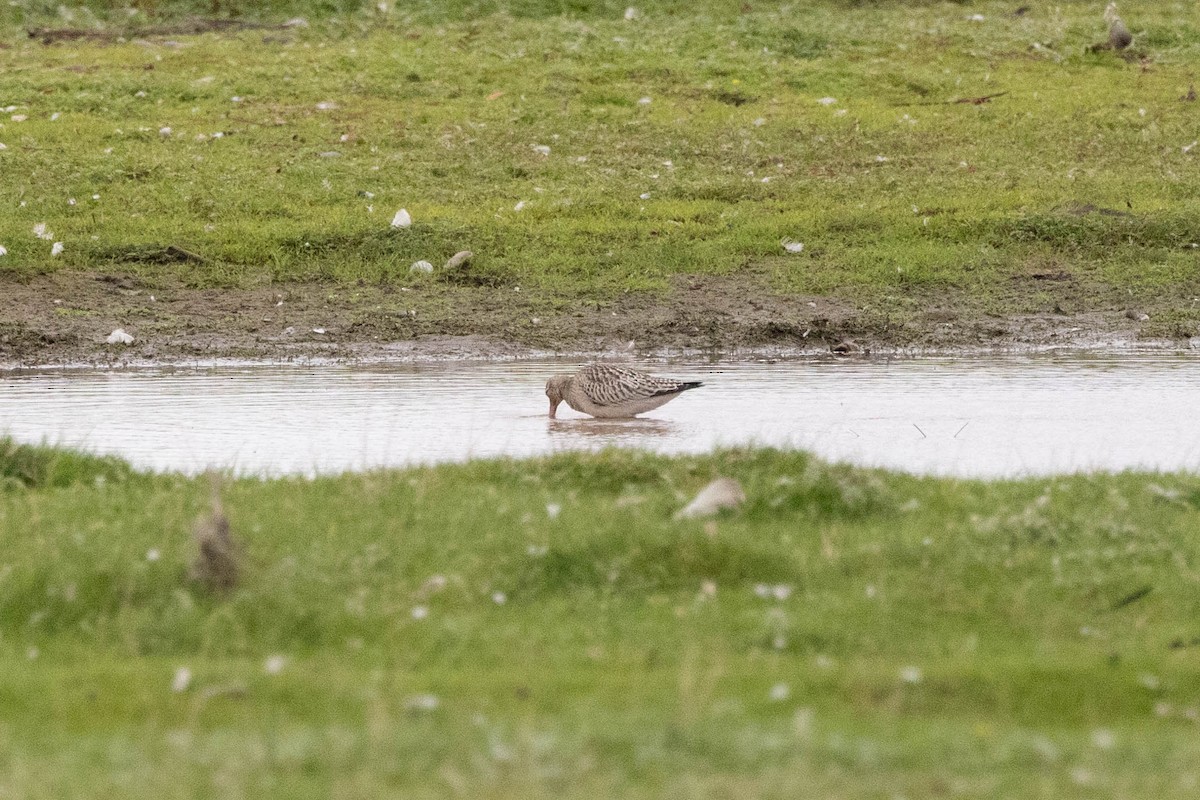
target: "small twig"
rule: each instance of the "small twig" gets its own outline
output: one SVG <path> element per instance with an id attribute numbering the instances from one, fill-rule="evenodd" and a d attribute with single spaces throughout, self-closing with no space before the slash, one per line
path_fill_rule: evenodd
<path id="1" fill-rule="evenodd" d="M 954 435 L 952 438 L 956 439 L 959 434 L 968 426 L 970 421 L 967 421 Z"/>
<path id="2" fill-rule="evenodd" d="M 913 427 L 917 429 L 921 434 L 923 438 L 928 438 L 921 428 L 914 423 L 912 423 Z"/>
<path id="3" fill-rule="evenodd" d="M 1006 95 L 1008 90 L 984 96 L 969 98 L 962 98 L 954 100 L 951 104 L 966 104 L 981 105 L 991 101 L 992 99 Z"/>
<path id="4" fill-rule="evenodd" d="M 1111 607 L 1112 611 L 1118 610 L 1134 603 L 1144 598 L 1152 592 L 1153 587 L 1148 585 L 1136 590 L 1118 601 Z"/>
<path id="5" fill-rule="evenodd" d="M 946 105 L 965 104 L 982 105 L 988 103 L 993 99 L 1010 93 L 1006 90 L 998 93 L 977 97 L 960 98 L 951 100 L 915 102 L 911 103 L 900 103 L 895 105 L 900 107 L 915 106 L 929 106 Z"/>

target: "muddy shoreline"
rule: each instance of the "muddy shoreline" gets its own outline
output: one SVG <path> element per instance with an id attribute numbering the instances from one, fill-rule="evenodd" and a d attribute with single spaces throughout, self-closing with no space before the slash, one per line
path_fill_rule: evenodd
<path id="1" fill-rule="evenodd" d="M 241 288 L 192 288 L 171 280 L 60 271 L 25 281 L 0 280 L 4 300 L 0 320 L 0 369 L 77 366 L 101 367 L 248 361 L 405 361 L 631 354 L 648 358 L 684 355 L 744 358 L 814 355 L 908 355 L 1028 352 L 1055 349 L 1188 349 L 1200 343 L 1185 336 L 1155 336 L 1151 323 L 1158 309 L 1132 314 L 1119 307 L 1070 313 L 1060 311 L 998 316 L 951 295 L 913 299 L 898 310 L 895 303 L 854 304 L 833 298 L 775 295 L 753 282 L 708 276 L 680 278 L 666 294 L 623 295 L 615 298 L 565 300 L 514 287 L 494 288 L 420 284 L 407 287 L 347 286 L 310 283 Z M 105 339 L 118 328 L 135 337 L 132 344 L 108 344 Z"/>

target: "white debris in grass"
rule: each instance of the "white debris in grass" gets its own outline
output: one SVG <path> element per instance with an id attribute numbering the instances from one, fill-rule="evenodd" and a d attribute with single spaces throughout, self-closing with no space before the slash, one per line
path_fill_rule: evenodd
<path id="1" fill-rule="evenodd" d="M 551 148 L 546 145 L 533 145 L 532 148 L 534 151 L 544 156 L 548 156 L 551 152 Z"/>
<path id="2" fill-rule="evenodd" d="M 819 99 L 816 102 L 822 105 L 829 106 L 837 103 L 836 98 L 826 96 Z"/>
<path id="3" fill-rule="evenodd" d="M 1116 744 L 1117 739 L 1115 734 L 1112 730 L 1104 728 L 1099 728 L 1091 732 L 1091 738 L 1093 746 L 1101 750 L 1111 750 Z"/>
<path id="4" fill-rule="evenodd" d="M 316 110 L 334 110 L 338 108 L 338 103 L 331 101 L 321 101 L 316 104 Z"/>
<path id="5" fill-rule="evenodd" d="M 427 618 L 429 614 L 429 608 L 423 605 L 419 605 L 411 608 L 411 615 L 414 620 L 422 620 Z"/>
<path id="6" fill-rule="evenodd" d="M 985 21 L 985 15 L 977 13 L 969 16 L 968 19 L 970 21 L 977 22 L 981 22 Z"/>
<path id="7" fill-rule="evenodd" d="M 903 682 L 910 684 L 917 684 L 921 682 L 924 677 L 920 668 L 915 666 L 906 666 L 900 670 L 900 677 Z"/>
<path id="8" fill-rule="evenodd" d="M 1182 147 L 1182 152 L 1187 153 L 1191 151 L 1200 141 L 1194 141 L 1189 144 Z"/>
<path id="9" fill-rule="evenodd" d="M 507 597 L 505 593 L 501 591 L 496 591 L 492 593 L 491 598 L 494 603 L 498 605 L 504 605 L 507 601 Z"/>
<path id="10" fill-rule="evenodd" d="M 514 212 L 519 212 L 523 210 L 527 205 L 526 201 L 522 200 L 516 203 L 513 208 Z"/>
<path id="11" fill-rule="evenodd" d="M 789 253 L 797 254 L 802 252 L 804 248 L 804 244 L 787 238 L 784 238 L 781 243 L 782 247 Z"/>
<path id="12" fill-rule="evenodd" d="M 172 128 L 168 126 L 164 126 L 159 129 L 159 135 L 163 137 L 168 137 L 172 135 Z"/>
<path id="13" fill-rule="evenodd" d="M 3 144 L 5 143 L 0 142 L 0 150 L 5 150 L 7 149 L 7 145 Z"/>
<path id="14" fill-rule="evenodd" d="M 273 654 L 265 660 L 263 668 L 265 673 L 269 675 L 277 675 L 282 672 L 286 665 L 286 660 L 284 656 L 277 654 Z"/>
<path id="15" fill-rule="evenodd" d="M 555 519 L 560 515 L 562 508 L 561 504 L 557 503 L 548 503 L 544 508 L 549 519 Z"/>
<path id="16" fill-rule="evenodd" d="M 414 273 L 421 274 L 432 274 L 434 268 L 432 264 L 425 260 L 418 260 L 411 265 L 409 270 L 410 274 Z"/>
<path id="17" fill-rule="evenodd" d="M 787 700 L 790 696 L 790 687 L 784 683 L 777 683 L 770 688 L 769 695 L 769 699 L 773 702 L 782 702 Z"/>
<path id="18" fill-rule="evenodd" d="M 37 238 L 45 240 L 54 240 L 54 233 L 48 230 L 46 223 L 40 222 L 33 225 L 32 232 Z"/>
<path id="19" fill-rule="evenodd" d="M 192 672 L 186 667 L 181 667 L 176 670 L 173 678 L 171 687 L 173 692 L 178 693 L 184 692 L 189 688 L 192 678 Z"/>
<path id="20" fill-rule="evenodd" d="M 126 345 L 134 343 L 134 337 L 123 330 L 123 329 L 119 328 L 110 333 L 106 339 L 106 343 L 111 344 L 122 344 Z"/>
<path id="21" fill-rule="evenodd" d="M 651 197 L 651 193 L 647 192 L 646 192 L 639 195 L 639 199 L 644 200 L 649 200 Z"/>
<path id="22" fill-rule="evenodd" d="M 51 256 L 56 257 L 60 255 L 64 252 L 64 246 L 62 242 L 54 242 L 51 249 Z"/>
<path id="23" fill-rule="evenodd" d="M 23 122 L 28 119 L 27 115 L 23 114 L 15 114 L 10 118 L 14 122 Z"/>
<path id="24" fill-rule="evenodd" d="M 147 562 L 156 562 L 160 560 L 161 556 L 160 551 L 156 548 L 151 548 L 145 553 L 145 558 Z"/>
<path id="25" fill-rule="evenodd" d="M 625 9 L 624 14 L 624 19 L 627 21 L 632 21 L 640 16 L 640 11 L 636 7 L 630 6 Z"/>
<path id="26" fill-rule="evenodd" d="M 745 493 L 739 482 L 730 478 L 717 478 L 704 487 L 692 500 L 692 501 L 675 515 L 675 520 L 713 516 L 722 510 L 736 509 L 746 501 Z"/>
<path id="27" fill-rule="evenodd" d="M 430 712 L 436 710 L 440 705 L 440 699 L 435 695 L 427 693 L 422 693 L 409 696 L 404 703 L 406 710 L 416 712 Z"/>
<path id="28" fill-rule="evenodd" d="M 77 203 L 75 198 L 69 198 L 68 201 L 68 205 L 71 206 L 75 206 Z"/>
<path id="29" fill-rule="evenodd" d="M 401 208 L 395 214 L 391 223 L 391 227 L 397 229 L 410 227 L 412 223 L 412 217 L 406 209 Z"/>
<path id="30" fill-rule="evenodd" d="M 652 103 L 652 98 L 648 96 L 644 96 L 638 100 L 638 105 L 648 105 Z"/>
<path id="31" fill-rule="evenodd" d="M 4 256 L 8 254 L 8 250 L 2 245 L 0 245 L 0 256 Z"/>

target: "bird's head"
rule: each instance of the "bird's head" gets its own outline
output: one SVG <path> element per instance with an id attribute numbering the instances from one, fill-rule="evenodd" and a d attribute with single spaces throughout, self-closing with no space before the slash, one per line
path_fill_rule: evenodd
<path id="1" fill-rule="evenodd" d="M 549 399 L 550 405 L 549 414 L 550 418 L 555 418 L 558 405 L 563 401 L 564 395 L 572 378 L 568 375 L 557 375 L 549 378 L 546 384 L 545 393 Z"/>

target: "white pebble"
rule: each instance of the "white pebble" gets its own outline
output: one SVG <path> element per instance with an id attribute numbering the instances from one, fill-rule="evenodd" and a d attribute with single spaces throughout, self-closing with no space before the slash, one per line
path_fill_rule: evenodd
<path id="1" fill-rule="evenodd" d="M 391 228 L 407 228 L 411 226 L 412 222 L 411 216 L 407 210 L 403 208 L 397 211 L 391 223 Z"/>
<path id="2" fill-rule="evenodd" d="M 433 265 L 429 262 L 424 260 L 420 260 L 413 263 L 410 267 L 409 273 L 431 274 L 433 271 Z"/>
<path id="3" fill-rule="evenodd" d="M 172 683 L 172 692 L 179 693 L 185 691 L 189 688 L 192 678 L 191 670 L 186 667 L 180 667 L 175 673 Z"/>

